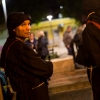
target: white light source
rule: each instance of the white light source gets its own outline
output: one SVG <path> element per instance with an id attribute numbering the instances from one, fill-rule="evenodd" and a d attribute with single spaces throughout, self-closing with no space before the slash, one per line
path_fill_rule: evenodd
<path id="1" fill-rule="evenodd" d="M 63 6 L 60 6 L 60 9 L 63 9 Z"/>
<path id="2" fill-rule="evenodd" d="M 5 0 L 0 0 L 2 1 L 3 13 L 4 11 L 5 22 L 6 24 L 7 16 L 6 8 L 6 4 Z"/>
<path id="3" fill-rule="evenodd" d="M 64 17 L 63 16 L 62 13 L 59 13 L 58 16 L 60 18 Z"/>
<path id="4" fill-rule="evenodd" d="M 50 22 L 51 21 L 53 17 L 52 15 L 48 15 L 47 18 Z"/>

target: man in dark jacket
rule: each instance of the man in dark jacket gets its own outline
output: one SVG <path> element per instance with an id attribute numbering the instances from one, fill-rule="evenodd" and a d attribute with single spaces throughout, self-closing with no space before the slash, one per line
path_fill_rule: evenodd
<path id="1" fill-rule="evenodd" d="M 82 55 L 81 56 L 81 57 L 83 56 L 84 58 L 84 65 L 88 66 L 87 67 L 87 72 L 89 80 L 92 86 L 93 94 L 93 96 L 94 100 L 100 100 L 100 1 L 98 0 L 84 0 L 83 3 L 84 8 L 87 14 L 87 23 L 86 27 L 83 32 L 82 35 L 83 44 L 82 44 L 81 48 L 79 48 L 82 52 L 84 54 Z M 82 51 L 83 49 L 85 51 Z M 77 62 L 80 63 L 80 62 L 81 61 Z M 76 57 L 79 57 L 80 58 L 79 56 Z"/>
<path id="2" fill-rule="evenodd" d="M 1 54 L 1 66 L 4 67 L 7 78 L 8 76 L 13 90 L 17 92 L 16 99 L 17 100 L 50 100 L 49 97 L 48 93 L 48 89 L 46 81 L 52 74 L 53 72 L 53 67 L 52 62 L 48 62 L 41 59 L 39 55 L 30 48 L 24 43 L 26 38 L 28 38 L 30 33 L 31 25 L 30 27 L 31 18 L 29 14 L 22 12 L 12 12 L 14 13 L 10 13 L 7 18 L 7 26 L 9 37 L 8 37 L 6 42 L 3 47 Z"/>

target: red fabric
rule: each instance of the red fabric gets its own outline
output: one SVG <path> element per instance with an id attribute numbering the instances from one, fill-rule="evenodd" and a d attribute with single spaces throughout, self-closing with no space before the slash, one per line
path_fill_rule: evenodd
<path id="1" fill-rule="evenodd" d="M 96 23 L 97 22 L 91 21 L 90 20 L 86 23 L 92 23 L 97 27 L 100 29 L 100 24 Z"/>

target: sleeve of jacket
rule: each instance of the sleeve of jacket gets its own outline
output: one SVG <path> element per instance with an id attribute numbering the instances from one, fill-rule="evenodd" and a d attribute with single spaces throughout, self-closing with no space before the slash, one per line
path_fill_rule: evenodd
<path id="1" fill-rule="evenodd" d="M 38 54 L 37 54 L 30 48 L 26 45 L 22 43 L 19 42 L 18 44 L 17 42 L 11 47 L 10 52 L 13 52 L 12 53 L 12 56 L 11 54 L 11 53 L 10 53 L 9 57 L 13 56 L 12 57 L 15 59 L 15 61 L 14 59 L 16 65 L 19 66 L 20 66 L 21 69 L 27 71 L 28 73 L 36 75 L 37 77 L 46 78 L 50 77 L 52 75 L 53 71 L 53 66 L 52 62 L 42 60 Z"/>

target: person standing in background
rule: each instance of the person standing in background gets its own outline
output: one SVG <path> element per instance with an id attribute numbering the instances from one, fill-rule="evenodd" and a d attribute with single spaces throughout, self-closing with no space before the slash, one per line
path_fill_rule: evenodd
<path id="1" fill-rule="evenodd" d="M 25 45 L 26 44 L 33 49 L 35 49 L 36 51 L 37 45 L 37 39 L 36 41 L 34 33 L 31 32 L 29 36 L 28 40 L 25 41 Z"/>
<path id="2" fill-rule="evenodd" d="M 5 73 L 8 78 L 9 76 L 9 80 L 12 88 L 16 93 L 16 100 L 50 100 L 49 98 L 47 82 L 46 82 L 48 78 L 52 75 L 53 71 L 53 66 L 52 62 L 48 61 L 45 61 L 40 58 L 40 56 L 25 44 L 25 39 L 29 37 L 30 33 L 31 26 L 30 25 L 31 21 L 31 17 L 28 13 L 20 12 L 13 12 L 9 14 L 7 18 L 7 27 L 9 36 L 6 41 L 1 52 L 1 68 L 2 66 L 5 70 Z"/>
<path id="3" fill-rule="evenodd" d="M 37 47 L 37 51 L 38 53 L 41 57 L 41 59 L 46 60 L 47 55 L 49 55 L 48 46 L 47 48 L 48 44 L 48 41 L 44 34 L 45 33 L 41 30 L 40 29 L 37 33 L 38 38 Z"/>
<path id="4" fill-rule="evenodd" d="M 84 25 L 79 26 L 76 31 L 75 35 L 74 35 L 72 43 L 73 43 L 72 46 L 73 44 L 73 49 L 72 50 L 74 55 L 73 55 L 75 66 L 76 69 L 82 69 L 87 68 L 85 66 L 77 63 L 77 59 L 76 58 L 78 50 L 80 47 L 82 43 L 82 33 L 84 29 L 86 26 L 86 24 L 82 24 Z M 76 51 L 75 53 L 74 46 L 76 47 Z M 79 59 L 82 60 L 82 59 L 83 58 Z"/>
<path id="5" fill-rule="evenodd" d="M 70 26 L 68 26 L 66 31 L 64 32 L 63 37 L 63 41 L 65 45 L 65 47 L 66 47 L 68 51 L 68 55 L 72 55 L 72 51 L 71 44 L 73 37 L 72 31 L 72 27 Z"/>

